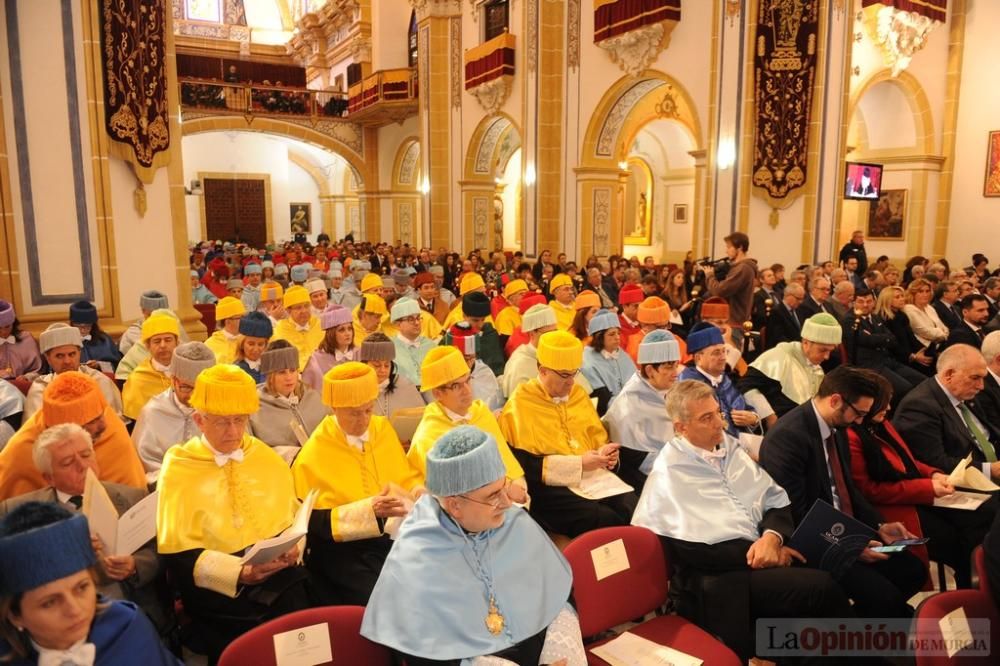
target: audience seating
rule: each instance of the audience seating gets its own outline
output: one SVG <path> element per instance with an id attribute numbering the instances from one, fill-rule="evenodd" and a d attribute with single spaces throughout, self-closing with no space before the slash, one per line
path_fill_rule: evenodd
<path id="1" fill-rule="evenodd" d="M 589 650 L 611 639 L 604 639 L 587 644 L 587 639 L 663 607 L 667 600 L 668 584 L 668 569 L 666 559 L 658 537 L 646 528 L 625 526 L 599 529 L 579 536 L 568 545 L 564 552 L 572 568 L 574 580 L 574 597 L 579 615 L 581 630 L 588 648 L 588 663 L 592 665 L 607 666 L 607 662 L 592 654 Z M 694 656 L 713 666 L 738 666 L 741 660 L 728 647 L 692 623 L 676 615 L 660 615 L 628 630 L 637 635 Z M 596 577 L 592 551 L 620 539 L 624 542 L 629 568 L 598 581 Z"/>
<path id="2" fill-rule="evenodd" d="M 204 324 L 209 336 L 215 331 L 215 304 L 194 304 L 194 308 L 200 313 L 202 323 Z"/>
<path id="3" fill-rule="evenodd" d="M 388 648 L 374 643 L 361 636 L 359 632 L 365 608 L 358 606 L 327 606 L 300 611 L 277 618 L 261 625 L 240 637 L 228 646 L 219 659 L 218 666 L 243 666 L 250 664 L 257 666 L 276 666 L 276 661 L 273 640 L 274 635 L 322 623 L 327 623 L 333 659 L 330 663 L 336 666 L 392 666 L 392 657 Z"/>
<path id="4" fill-rule="evenodd" d="M 994 607 L 991 599 L 980 590 L 955 590 L 936 594 L 923 601 L 917 608 L 914 627 L 922 641 L 917 641 L 915 654 L 916 666 L 978 666 L 995 665 L 997 661 L 996 647 L 1000 645 L 1000 615 Z M 940 650 L 927 647 L 942 638 L 940 619 L 959 608 L 963 609 L 967 618 L 971 620 L 986 619 L 990 621 L 990 633 L 989 640 L 990 654 L 986 656 L 972 656 L 959 651 L 951 657 L 936 653 Z"/>

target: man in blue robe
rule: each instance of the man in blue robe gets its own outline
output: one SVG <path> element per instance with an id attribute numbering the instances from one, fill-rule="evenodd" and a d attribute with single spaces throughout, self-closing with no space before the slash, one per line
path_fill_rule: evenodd
<path id="1" fill-rule="evenodd" d="M 427 455 L 427 494 L 420 498 L 402 526 L 368 603 L 361 629 L 362 635 L 395 651 L 411 666 L 445 665 L 466 666 L 478 657 L 498 657 L 516 664 L 586 663 L 578 621 L 568 604 L 572 575 L 568 564 L 538 525 L 506 495 L 509 482 L 494 438 L 474 426 L 460 426 L 442 436 Z"/>

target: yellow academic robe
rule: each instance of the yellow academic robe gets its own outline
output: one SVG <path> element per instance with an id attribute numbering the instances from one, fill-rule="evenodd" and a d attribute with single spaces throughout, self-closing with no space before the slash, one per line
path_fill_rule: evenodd
<path id="1" fill-rule="evenodd" d="M 608 435 L 588 395 L 579 385 L 574 384 L 566 402 L 557 404 L 546 393 L 539 380 L 536 378 L 517 386 L 504 407 L 498 422 L 502 432 L 511 446 L 537 456 L 545 456 L 541 480 L 548 485 L 574 485 L 579 482 L 582 471 L 580 458 L 584 453 L 597 450 L 608 443 Z"/>
<path id="2" fill-rule="evenodd" d="M 348 442 L 346 436 L 333 416 L 327 416 L 313 432 L 300 451 L 291 468 L 297 493 L 303 498 L 313 489 L 318 489 L 315 509 L 331 509 L 332 538 L 338 542 L 378 537 L 381 533 L 372 506 L 372 500 L 387 484 L 394 484 L 408 492 L 420 485 L 420 477 L 408 461 L 396 433 L 384 417 L 372 416 L 368 430 L 368 438 L 363 451 Z"/>
<path id="3" fill-rule="evenodd" d="M 171 380 L 167 375 L 153 368 L 151 358 L 145 358 L 129 375 L 122 389 L 123 409 L 124 415 L 132 419 L 137 419 L 142 407 L 154 396 L 170 388 Z"/>
<path id="4" fill-rule="evenodd" d="M 208 346 L 215 355 L 217 364 L 230 364 L 235 363 L 237 348 L 238 336 L 234 336 L 231 340 L 223 330 L 217 330 L 204 342 Z"/>
<path id="5" fill-rule="evenodd" d="M 195 585 L 235 598 L 241 568 L 240 557 L 233 555 L 260 541 L 277 535 L 290 526 L 299 507 L 290 470 L 284 460 L 269 446 L 253 436 L 245 434 L 241 446 L 245 458 L 240 462 L 229 460 L 221 468 L 216 464 L 214 454 L 200 435 L 167 450 L 158 479 L 159 495 L 156 518 L 158 551 L 164 555 L 199 549 L 204 550 L 194 565 Z"/>
<path id="6" fill-rule="evenodd" d="M 459 300 L 459 304 L 452 308 L 449 313 L 442 326 L 443 331 L 447 331 L 455 324 L 465 320 L 465 315 Z M 494 323 L 492 316 L 487 316 L 485 323 L 495 324 Z"/>
<path id="7" fill-rule="evenodd" d="M 549 304 L 555 312 L 556 316 L 556 325 L 558 330 L 560 330 L 572 332 L 572 327 L 576 314 L 576 309 L 574 304 L 564 305 L 560 303 L 556 300 L 552 300 Z"/>
<path id="8" fill-rule="evenodd" d="M 417 470 L 422 479 L 426 479 L 426 456 L 438 439 L 446 433 L 461 424 L 451 420 L 439 402 L 434 401 L 425 408 L 420 422 L 414 434 L 407 456 L 412 467 Z M 483 401 L 478 399 L 473 402 L 468 414 L 469 420 L 463 422 L 481 429 L 494 437 L 507 472 L 506 476 L 513 481 L 524 476 L 524 471 L 511 451 L 495 417 Z"/>
<path id="9" fill-rule="evenodd" d="M 303 371 L 309 359 L 324 339 L 325 332 L 321 329 L 319 319 L 314 316 L 310 316 L 307 330 L 299 330 L 297 325 L 290 317 L 280 320 L 274 328 L 273 340 L 282 339 L 287 341 L 297 349 L 299 358 L 299 370 Z"/>
<path id="10" fill-rule="evenodd" d="M 497 315 L 495 322 L 495 328 L 499 334 L 509 336 L 513 334 L 515 328 L 521 326 L 522 318 L 518 308 L 511 305 L 507 305 Z"/>

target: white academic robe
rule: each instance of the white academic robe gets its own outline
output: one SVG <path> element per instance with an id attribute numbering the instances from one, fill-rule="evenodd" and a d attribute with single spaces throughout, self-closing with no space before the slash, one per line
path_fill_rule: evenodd
<path id="1" fill-rule="evenodd" d="M 663 447 L 674 435 L 672 422 L 667 414 L 665 404 L 665 392 L 656 391 L 640 374 L 634 374 L 627 381 L 619 394 L 613 398 L 605 415 L 602 420 L 608 429 L 610 441 L 620 443 L 623 447 L 648 453 L 639 467 L 640 472 L 649 475 L 657 456 Z"/>
<path id="2" fill-rule="evenodd" d="M 182 405 L 171 388 L 152 397 L 141 409 L 132 433 L 132 438 L 147 474 L 147 479 L 150 483 L 156 480 L 166 451 L 174 444 L 184 443 L 201 433 L 193 419 L 194 408 Z"/>
<path id="3" fill-rule="evenodd" d="M 812 399 L 824 377 L 824 371 L 820 366 L 811 364 L 804 355 L 800 342 L 782 342 L 760 356 L 749 365 L 765 375 L 781 384 L 782 393 L 798 405 Z"/>

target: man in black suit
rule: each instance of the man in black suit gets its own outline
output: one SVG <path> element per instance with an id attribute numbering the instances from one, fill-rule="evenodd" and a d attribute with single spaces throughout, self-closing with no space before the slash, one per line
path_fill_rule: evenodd
<path id="1" fill-rule="evenodd" d="M 984 379 L 984 389 L 976 396 L 975 401 L 989 425 L 995 429 L 1000 431 L 1000 331 L 996 331 L 987 335 L 982 342 L 981 352 L 987 364 L 987 373 Z"/>
<path id="2" fill-rule="evenodd" d="M 854 485 L 850 471 L 850 450 L 843 428 L 852 423 L 860 423 L 872 407 L 879 390 L 877 380 L 871 371 L 843 365 L 826 375 L 814 399 L 800 405 L 781 418 L 765 437 L 760 452 L 760 464 L 788 493 L 796 523 L 800 523 L 816 500 L 822 500 L 877 530 L 880 542 L 889 544 L 910 535 L 901 523 L 887 523 Z M 923 563 L 910 553 L 902 552 L 890 556 L 870 550 L 879 543 L 872 542 L 839 581 L 854 603 L 854 610 L 862 617 L 909 617 L 913 611 L 906 601 L 924 585 L 927 573 Z"/>
<path id="3" fill-rule="evenodd" d="M 888 379 L 892 385 L 895 404 L 917 385 L 927 378 L 917 371 L 899 362 L 892 354 L 899 342 L 887 327 L 884 319 L 880 316 L 872 313 L 875 305 L 875 297 L 869 289 L 865 288 L 856 292 L 853 311 L 848 314 L 844 322 L 843 331 L 843 339 L 851 364 L 874 370 Z"/>
<path id="4" fill-rule="evenodd" d="M 935 291 L 935 299 L 932 304 L 942 322 L 949 330 L 953 329 L 960 325 L 962 320 L 962 316 L 958 306 L 959 292 L 957 283 L 952 280 L 942 280 L 937 287 Z"/>
<path id="5" fill-rule="evenodd" d="M 770 349 L 782 342 L 792 342 L 801 340 L 801 331 L 802 321 L 796 312 L 805 295 L 805 289 L 797 283 L 790 283 L 785 288 L 782 300 L 773 306 L 766 326 L 765 335 L 766 349 Z"/>
<path id="6" fill-rule="evenodd" d="M 989 320 L 994 319 L 1000 311 L 1000 282 L 1000 278 L 996 277 L 991 277 L 984 282 L 981 288 L 981 293 L 987 298 L 989 313 Z"/>
<path id="7" fill-rule="evenodd" d="M 1000 432 L 973 401 L 983 389 L 985 377 L 988 373 L 987 364 L 978 350 L 966 345 L 958 344 L 944 350 L 937 359 L 937 375 L 927 379 L 910 392 L 900 403 L 893 424 L 918 460 L 946 472 L 953 470 L 959 462 L 971 453 L 975 464 L 990 463 L 990 475 L 995 479 L 1000 478 L 1000 462 L 996 462 L 996 450 L 1000 443 Z"/>
<path id="8" fill-rule="evenodd" d="M 959 325 L 952 329 L 946 342 L 946 346 L 957 344 L 965 344 L 979 348 L 985 335 L 983 328 L 989 320 L 988 302 L 985 296 L 974 293 L 961 298 L 960 305 L 962 316 L 962 321 Z"/>
<path id="9" fill-rule="evenodd" d="M 758 280 L 761 286 L 754 293 L 751 319 L 756 330 L 762 329 L 766 325 L 771 310 L 780 302 L 781 292 L 776 289 L 777 280 L 773 269 L 769 267 L 765 267 L 758 272 Z M 771 300 L 770 307 L 765 301 Z"/>

